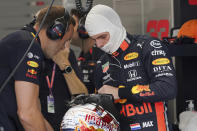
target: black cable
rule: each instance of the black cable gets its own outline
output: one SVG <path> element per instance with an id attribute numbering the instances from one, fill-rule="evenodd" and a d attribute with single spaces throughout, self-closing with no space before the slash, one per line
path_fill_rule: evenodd
<path id="1" fill-rule="evenodd" d="M 87 0 L 86 5 L 86 10 L 85 8 L 86 12 L 87 13 L 88 13 L 92 7 L 93 3 L 93 0 Z"/>
<path id="2" fill-rule="evenodd" d="M 21 64 L 27 54 L 31 48 L 35 40 L 38 36 L 39 33 L 41 29 L 48 14 L 54 2 L 54 0 L 52 0 L 52 1 L 43 19 L 38 30 L 38 31 L 33 39 L 30 44 L 23 56 L 15 67 L 10 74 L 6 80 L 5 80 L 0 89 L 0 94 L 2 92 L 6 85 L 14 74 L 18 68 Z"/>
<path id="3" fill-rule="evenodd" d="M 87 14 L 90 10 L 91 9 L 93 4 L 93 0 L 87 0 L 86 2 L 86 6 L 84 7 L 83 8 L 81 0 L 75 0 L 77 10 L 83 15 Z"/>
<path id="4" fill-rule="evenodd" d="M 80 11 L 82 11 L 82 5 L 81 0 L 75 0 L 77 10 Z"/>

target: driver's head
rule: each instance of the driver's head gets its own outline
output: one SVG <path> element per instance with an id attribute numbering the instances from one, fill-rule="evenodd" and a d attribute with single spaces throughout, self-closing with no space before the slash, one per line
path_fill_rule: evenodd
<path id="1" fill-rule="evenodd" d="M 126 31 L 121 22 L 119 15 L 111 8 L 107 6 L 103 5 L 97 5 L 93 7 L 88 14 L 85 23 L 85 27 L 90 37 L 94 39 L 96 42 L 97 47 L 101 48 L 101 49 L 107 53 L 111 54 L 116 51 L 119 47 L 121 43 L 122 43 L 126 36 Z"/>

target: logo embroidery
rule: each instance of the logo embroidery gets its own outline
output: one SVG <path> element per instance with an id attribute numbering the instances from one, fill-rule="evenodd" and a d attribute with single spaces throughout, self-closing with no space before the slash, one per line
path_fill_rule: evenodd
<path id="1" fill-rule="evenodd" d="M 34 61 L 28 61 L 27 64 L 28 65 L 32 67 L 36 68 L 40 65 L 36 62 Z"/>
<path id="2" fill-rule="evenodd" d="M 124 60 L 131 60 L 137 58 L 138 58 L 139 54 L 136 52 L 132 52 L 134 53 L 128 53 L 125 57 L 124 55 Z"/>
<path id="3" fill-rule="evenodd" d="M 163 65 L 171 63 L 169 62 L 171 61 L 167 58 L 159 58 L 153 61 L 152 62 L 153 65 Z"/>

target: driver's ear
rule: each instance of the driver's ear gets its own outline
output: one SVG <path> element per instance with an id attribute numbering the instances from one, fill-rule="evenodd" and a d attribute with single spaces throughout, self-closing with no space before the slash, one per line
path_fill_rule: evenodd
<path id="1" fill-rule="evenodd" d="M 37 32 L 39 30 L 39 26 L 40 25 L 36 24 L 35 23 L 34 28 Z"/>

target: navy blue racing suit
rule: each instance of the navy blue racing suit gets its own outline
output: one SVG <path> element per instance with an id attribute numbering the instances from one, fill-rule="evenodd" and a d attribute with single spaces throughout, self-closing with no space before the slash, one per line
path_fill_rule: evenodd
<path id="1" fill-rule="evenodd" d="M 98 62 L 95 75 L 96 80 L 95 82 L 95 86 L 97 90 L 104 85 L 110 85 L 119 88 L 118 93 L 120 99 L 116 101 L 116 106 L 119 111 L 121 115 L 124 119 L 123 124 L 126 122 L 129 126 L 122 126 L 120 130 L 127 131 L 135 130 L 146 131 L 167 131 L 171 129 L 168 123 L 167 114 L 167 106 L 166 102 L 171 99 L 175 98 L 176 94 L 177 86 L 174 68 L 170 57 L 167 50 L 166 45 L 159 40 L 151 37 L 139 35 L 140 36 L 132 36 L 127 33 L 127 36 L 120 46 L 118 50 L 111 55 L 106 53 Z"/>

